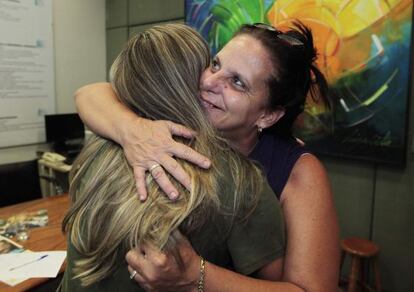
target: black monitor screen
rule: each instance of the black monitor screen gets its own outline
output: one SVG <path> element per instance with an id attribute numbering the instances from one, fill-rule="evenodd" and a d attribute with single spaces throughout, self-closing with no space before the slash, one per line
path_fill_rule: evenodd
<path id="1" fill-rule="evenodd" d="M 45 115 L 46 140 L 50 143 L 55 142 L 62 142 L 73 139 L 77 139 L 84 138 L 84 127 L 83 123 L 76 112 L 71 114 L 61 114 Z"/>

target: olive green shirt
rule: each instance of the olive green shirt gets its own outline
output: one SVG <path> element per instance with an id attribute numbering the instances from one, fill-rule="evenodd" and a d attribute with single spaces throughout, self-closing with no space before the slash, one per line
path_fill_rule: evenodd
<path id="1" fill-rule="evenodd" d="M 234 221 L 235 217 L 227 212 L 219 212 L 196 233 L 190 235 L 189 239 L 194 249 L 208 261 L 222 267 L 247 275 L 251 274 L 278 258 L 284 256 L 285 244 L 284 226 L 280 204 L 267 183 L 263 187 L 257 206 L 247 219 L 242 221 L 238 220 Z M 68 238 L 67 267 L 61 285 L 62 291 L 144 291 L 135 281 L 130 280 L 124 255 L 118 259 L 118 267 L 112 275 L 99 282 L 87 287 L 82 287 L 79 280 L 73 278 L 73 270 L 74 262 L 83 256 L 76 251 Z M 232 206 L 234 196 L 226 181 L 222 182 L 220 199 L 225 206 Z"/>

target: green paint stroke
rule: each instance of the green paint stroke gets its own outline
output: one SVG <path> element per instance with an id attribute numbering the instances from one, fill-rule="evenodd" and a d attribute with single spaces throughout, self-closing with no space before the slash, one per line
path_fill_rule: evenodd
<path id="1" fill-rule="evenodd" d="M 211 47 L 218 51 L 229 41 L 235 32 L 239 29 L 242 24 L 260 22 L 268 23 L 266 16 L 264 1 L 260 0 L 219 0 L 211 9 L 211 14 L 213 17 L 214 21 L 209 37 Z"/>

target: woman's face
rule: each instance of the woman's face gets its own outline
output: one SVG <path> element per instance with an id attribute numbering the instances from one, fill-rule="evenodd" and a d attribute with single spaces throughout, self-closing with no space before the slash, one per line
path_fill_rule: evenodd
<path id="1" fill-rule="evenodd" d="M 265 128 L 265 125 L 261 125 L 263 116 L 267 113 L 266 109 L 268 94 L 267 81 L 273 69 L 268 54 L 259 41 L 252 37 L 247 35 L 239 35 L 231 40 L 213 59 L 209 68 L 202 74 L 201 81 L 201 95 L 202 103 L 208 115 L 209 119 L 217 129 L 223 132 L 226 137 L 231 138 L 240 138 L 253 133 L 257 134 L 257 126 Z"/>

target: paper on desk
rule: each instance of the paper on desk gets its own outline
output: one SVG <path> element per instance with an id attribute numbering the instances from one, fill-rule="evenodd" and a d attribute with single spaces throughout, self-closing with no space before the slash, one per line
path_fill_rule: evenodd
<path id="1" fill-rule="evenodd" d="M 5 283 L 6 284 L 10 286 L 14 286 L 29 279 L 30 278 L 10 278 L 8 279 L 0 279 L 0 281 Z"/>
<path id="2" fill-rule="evenodd" d="M 56 277 L 63 262 L 66 256 L 66 251 L 47 251 L 43 252 L 28 252 L 13 254 L 0 254 L 0 281 L 7 283 L 11 281 L 11 284 L 19 279 L 52 277 Z"/>

